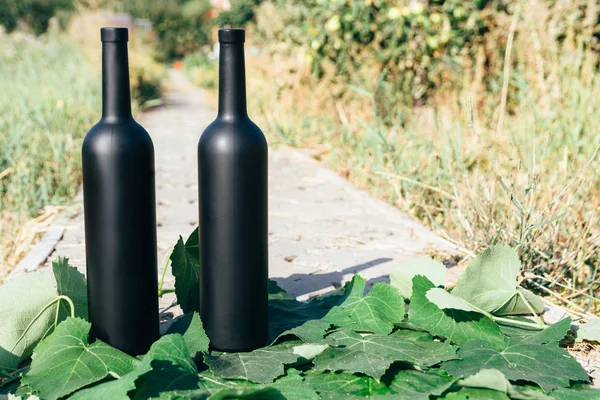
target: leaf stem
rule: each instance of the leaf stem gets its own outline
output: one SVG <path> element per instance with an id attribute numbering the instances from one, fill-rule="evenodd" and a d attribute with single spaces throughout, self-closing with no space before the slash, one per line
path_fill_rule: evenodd
<path id="1" fill-rule="evenodd" d="M 523 301 L 526 305 L 529 310 L 536 320 L 541 329 L 546 327 L 546 326 L 542 320 L 533 308 L 533 307 L 529 301 L 527 300 L 525 295 L 521 291 L 517 289 L 517 291 L 516 291 L 518 295 Z"/>
<path id="2" fill-rule="evenodd" d="M 22 333 L 11 349 L 10 352 L 14 351 L 15 348 L 21 341 L 24 338 L 28 331 L 37 320 L 45 311 L 56 303 L 60 303 L 60 300 L 65 300 L 69 305 L 71 309 L 71 317 L 75 317 L 75 310 L 74 305 L 70 298 L 63 295 L 59 295 L 44 306 L 32 319 Z M 61 305 L 57 304 L 57 308 Z"/>
<path id="3" fill-rule="evenodd" d="M 0 388 L 6 387 L 7 386 L 11 383 L 21 378 L 22 377 L 18 374 L 13 376 L 12 376 L 8 379 L 1 383 L 0 384 Z"/>
<path id="4" fill-rule="evenodd" d="M 75 308 L 74 304 L 71 299 L 67 296 L 63 295 L 58 295 L 60 296 L 57 296 L 56 300 L 60 302 L 60 300 L 66 300 L 70 307 L 70 315 L 73 319 L 75 316 Z M 56 323 L 57 325 L 57 321 L 56 319 Z"/>
<path id="5" fill-rule="evenodd" d="M 515 320 L 508 318 L 499 317 L 492 314 L 471 304 L 471 303 L 464 301 L 476 311 L 484 315 L 492 320 L 496 322 L 501 322 L 505 324 L 510 325 L 529 328 L 540 329 L 544 329 L 548 326 L 544 325 L 546 324 L 540 325 L 537 323 L 530 323 L 523 321 Z"/>
<path id="6" fill-rule="evenodd" d="M 163 270 L 161 278 L 159 282 L 158 291 L 158 296 L 161 297 L 165 294 L 171 292 L 169 291 L 163 291 L 164 280 L 165 280 L 167 268 L 168 268 L 168 262 L 173 251 L 173 249 L 171 249 L 167 255 L 166 254 L 165 259 L 163 263 Z"/>

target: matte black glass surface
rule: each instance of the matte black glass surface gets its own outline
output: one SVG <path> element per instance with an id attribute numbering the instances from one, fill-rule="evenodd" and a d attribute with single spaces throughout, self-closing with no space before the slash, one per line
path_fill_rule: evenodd
<path id="1" fill-rule="evenodd" d="M 157 258 L 154 165 L 154 153 L 153 144 L 147 132 L 132 117 L 131 112 L 126 28 L 103 28 L 101 32 L 102 44 L 102 70 L 103 103 L 102 118 L 86 135 L 82 150 L 89 317 L 92 324 L 91 336 L 104 341 L 132 355 L 144 354 L 159 336 L 158 313 Z"/>
<path id="2" fill-rule="evenodd" d="M 246 98 L 244 52 L 244 30 L 228 30 L 219 31 L 220 47 L 219 78 L 219 108 L 217 118 L 202 134 L 198 145 L 199 195 L 200 300 L 201 317 L 212 347 L 222 351 L 248 351 L 265 345 L 267 338 L 268 261 L 267 144 L 263 133 L 248 117 L 246 109 Z"/>

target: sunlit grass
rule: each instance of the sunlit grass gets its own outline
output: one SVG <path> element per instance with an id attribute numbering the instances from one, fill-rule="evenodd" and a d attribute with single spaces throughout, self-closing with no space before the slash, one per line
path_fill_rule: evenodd
<path id="1" fill-rule="evenodd" d="M 14 264 L 28 248 L 19 242 L 22 226 L 47 206 L 63 205 L 72 201 L 81 180 L 80 148 L 83 137 L 89 128 L 99 118 L 100 102 L 100 82 L 79 50 L 53 35 L 38 39 L 19 33 L 12 35 L 0 35 L 0 86 L 3 92 L 0 101 L 0 184 L 0 282 L 9 265 Z"/>

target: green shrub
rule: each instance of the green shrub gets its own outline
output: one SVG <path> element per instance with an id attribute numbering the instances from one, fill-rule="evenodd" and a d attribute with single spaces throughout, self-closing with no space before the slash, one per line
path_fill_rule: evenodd
<path id="1" fill-rule="evenodd" d="M 72 0 L 4 0 L 2 6 L 0 6 L 0 25 L 3 25 L 9 32 L 13 30 L 19 22 L 23 22 L 32 28 L 34 33 L 39 35 L 47 31 L 49 21 L 52 17 L 58 14 L 64 17 L 74 8 Z"/>
<path id="2" fill-rule="evenodd" d="M 409 5 L 391 1 L 359 0 L 336 0 L 328 2 L 318 0 L 304 2 L 302 21 L 305 35 L 294 35 L 307 49 L 314 74 L 321 75 L 329 62 L 334 66 L 336 74 L 350 78 L 357 76 L 365 65 L 376 65 L 380 71 L 386 73 L 386 81 L 394 85 L 392 89 L 409 102 L 418 102 L 426 98 L 431 89 L 453 83 L 450 77 L 459 75 L 454 72 L 462 68 L 462 61 L 466 57 L 474 57 L 477 46 L 485 41 L 485 35 L 495 23 L 496 14 L 504 12 L 501 5 L 496 4 L 494 13 L 489 12 L 491 6 L 484 1 L 467 1 L 457 0 L 433 1 L 427 6 L 420 2 L 414 2 Z"/>
<path id="3" fill-rule="evenodd" d="M 218 68 L 217 61 L 209 59 L 205 53 L 201 51 L 188 55 L 184 60 L 184 66 L 186 73 L 192 82 L 202 88 L 210 90 L 217 90 L 218 74 Z"/>
<path id="4" fill-rule="evenodd" d="M 157 37 L 156 58 L 162 61 L 176 59 L 197 50 L 209 42 L 209 29 L 210 25 L 203 17 L 210 8 L 209 0 L 178 0 L 166 1 L 144 0 L 133 0 L 125 4 L 125 11 L 139 17 L 148 18 L 151 22 Z"/>
<path id="5" fill-rule="evenodd" d="M 255 7 L 261 4 L 263 0 L 235 0 L 231 2 L 231 9 L 223 12 L 219 14 L 215 21 L 215 25 L 221 26 L 242 27 L 255 19 Z"/>

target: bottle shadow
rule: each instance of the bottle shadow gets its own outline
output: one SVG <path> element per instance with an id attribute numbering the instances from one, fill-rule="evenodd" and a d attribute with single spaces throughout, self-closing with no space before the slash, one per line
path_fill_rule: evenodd
<path id="1" fill-rule="evenodd" d="M 317 295 L 327 291 L 331 291 L 341 287 L 349 275 L 353 275 L 381 264 L 392 261 L 392 258 L 378 258 L 373 260 L 346 268 L 339 271 L 330 271 L 326 273 L 322 273 L 294 274 L 287 277 L 275 277 L 270 279 L 274 281 L 283 289 L 287 292 L 290 297 L 299 298 L 302 300 L 306 300 L 312 297 L 311 295 Z M 383 276 L 370 279 L 369 283 L 386 280 L 387 275 L 381 275 Z M 366 287 L 370 288 L 371 284 Z"/>
<path id="2" fill-rule="evenodd" d="M 332 318 L 325 318 L 337 306 L 344 302 L 350 293 L 349 290 L 340 289 L 344 280 L 348 280 L 349 276 L 392 260 L 391 258 L 379 258 L 371 261 L 346 268 L 340 271 L 333 271 L 323 274 L 296 274 L 283 278 L 271 278 L 269 293 L 269 343 L 273 343 L 283 336 L 291 335 L 306 340 L 322 338 L 332 326 Z M 364 290 L 367 292 L 375 281 L 380 281 L 385 279 L 384 275 L 368 280 Z M 309 301 L 297 301 L 307 297 Z M 321 292 L 324 296 L 316 296 Z M 333 319 L 341 317 L 339 315 Z"/>

